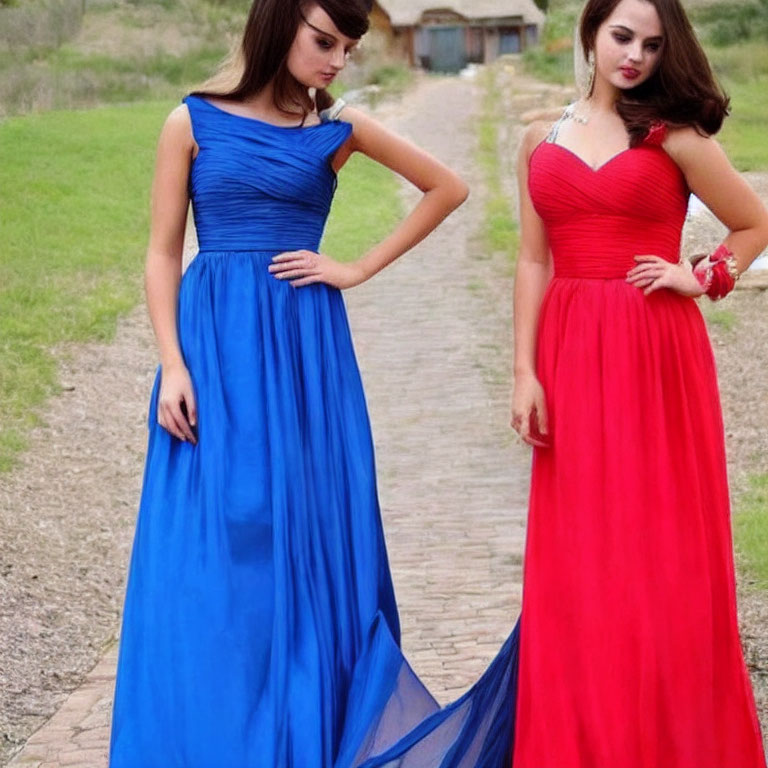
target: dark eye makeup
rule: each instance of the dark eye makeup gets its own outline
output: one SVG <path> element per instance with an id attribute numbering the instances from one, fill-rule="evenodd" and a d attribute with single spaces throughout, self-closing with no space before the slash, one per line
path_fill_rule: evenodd
<path id="1" fill-rule="evenodd" d="M 332 50 L 336 42 L 323 37 L 318 37 L 315 38 L 317 44 L 319 48 L 325 52 Z M 344 52 L 346 57 L 350 56 L 355 48 L 353 47 L 346 48 Z"/>
<path id="2" fill-rule="evenodd" d="M 614 31 L 612 34 L 615 40 L 621 44 L 625 44 L 631 41 L 634 36 L 621 31 Z M 656 52 L 660 50 L 661 46 L 661 42 L 657 40 L 653 40 L 645 44 L 645 47 L 651 52 Z"/>

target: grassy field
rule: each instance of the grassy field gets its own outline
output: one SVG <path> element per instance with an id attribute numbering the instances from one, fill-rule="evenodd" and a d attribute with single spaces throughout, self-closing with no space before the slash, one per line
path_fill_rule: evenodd
<path id="1" fill-rule="evenodd" d="M 579 3 L 567 2 L 563 3 L 551 3 L 541 37 L 541 46 L 527 50 L 523 55 L 523 60 L 526 71 L 530 74 L 548 82 L 571 85 L 574 81 L 573 70 L 573 36 L 581 6 Z"/>
<path id="2" fill-rule="evenodd" d="M 42 35 L 46 0 L 25 0 L 25 8 L 5 9 L 6 14 L 24 14 L 28 23 L 18 23 L 12 34 L 3 35 L 3 24 L 9 22 L 0 6 L 0 117 L 54 109 L 78 109 L 106 104 L 179 98 L 191 85 L 207 80 L 240 37 L 249 4 L 248 0 L 101 0 L 89 3 L 77 26 L 54 44 L 51 35 Z M 342 90 L 372 85 L 371 99 L 402 92 L 412 80 L 411 71 L 374 40 L 367 40 L 366 45 L 343 72 L 336 88 Z"/>
<path id="3" fill-rule="evenodd" d="M 751 489 L 738 500 L 737 513 L 734 517 L 734 534 L 743 569 L 759 589 L 768 590 L 768 475 L 756 475 L 751 480 Z"/>
<path id="4" fill-rule="evenodd" d="M 515 259 L 518 246 L 518 232 L 516 218 L 510 201 L 505 193 L 502 185 L 501 166 L 499 159 L 499 124 L 502 116 L 498 108 L 497 97 L 496 75 L 494 67 L 488 67 L 482 74 L 483 97 L 482 111 L 476 123 L 478 134 L 478 162 L 483 172 L 485 198 L 484 232 L 487 246 L 492 252 L 506 252 L 511 262 Z"/>
<path id="5" fill-rule="evenodd" d="M 147 104 L 126 108 L 99 109 L 87 112 L 53 113 L 7 120 L 0 125 L 0 197 L 3 201 L 3 236 L 0 254 L 0 469 L 7 469 L 24 443 L 24 433 L 35 421 L 35 409 L 56 386 L 56 365 L 49 348 L 61 342 L 111 338 L 117 315 L 133 306 L 140 296 L 139 285 L 148 220 L 147 194 L 154 152 L 154 139 L 168 110 L 167 104 Z"/>
<path id="6" fill-rule="evenodd" d="M 52 43 L 45 0 L 32 0 L 0 16 L 0 24 L 13 21 L 19 27 L 0 35 L 0 116 L 14 116 L 0 122 L 0 191 L 3 238 L 0 248 L 0 471 L 9 469 L 18 455 L 46 397 L 56 391 L 56 362 L 50 350 L 61 343 L 111 339 L 118 317 L 141 300 L 140 284 L 148 225 L 148 197 L 156 137 L 166 113 L 192 85 L 208 77 L 240 34 L 249 0 L 101 0 L 88 4 L 86 13 Z M 402 211 L 393 174 L 364 159 L 354 158 L 344 170 L 324 246 L 329 253 L 342 260 L 356 257 L 393 225 Z M 369 45 L 366 55 L 347 70 L 334 92 L 371 83 L 379 86 L 378 95 L 399 93 L 409 85 L 412 73 Z"/>
<path id="7" fill-rule="evenodd" d="M 0 471 L 9 469 L 24 446 L 29 428 L 37 422 L 39 406 L 57 389 L 56 363 L 50 349 L 61 343 L 112 339 L 118 317 L 141 299 L 141 278 L 148 225 L 148 199 L 156 137 L 172 103 L 154 102 L 76 112 L 53 112 L 10 119 L 0 124 L 0 192 L 3 235 L 0 251 Z M 397 182 L 390 172 L 363 158 L 354 157 L 341 173 L 339 191 L 323 248 L 337 258 L 353 259 L 384 234 L 402 214 Z"/>
<path id="8" fill-rule="evenodd" d="M 768 141 L 766 141 L 766 125 L 768 125 L 768 71 L 760 77 L 746 82 L 733 80 L 723 82 L 732 100 L 732 115 L 726 120 L 723 130 L 718 136 L 735 167 L 741 171 L 768 171 Z"/>
<path id="9" fill-rule="evenodd" d="M 324 252 L 340 261 L 349 261 L 357 259 L 372 245 L 382 239 L 399 221 L 404 213 L 399 194 L 399 183 L 397 177 L 386 168 L 361 155 L 354 155 L 339 175 L 339 183 L 332 211 L 321 246 Z"/>
<path id="10" fill-rule="evenodd" d="M 731 116 L 727 119 L 719 137 L 735 166 L 741 171 L 768 170 L 768 143 L 765 139 L 768 120 L 768 100 L 765 95 L 768 91 L 768 40 L 746 39 L 739 43 L 722 46 L 711 44 L 707 45 L 707 52 L 714 69 L 731 99 Z"/>
<path id="11" fill-rule="evenodd" d="M 102 0 L 98 3 L 90 3 L 76 35 L 68 36 L 57 46 L 33 38 L 0 46 L 0 115 L 10 115 L 44 110 L 80 108 L 127 101 L 178 98 L 184 86 L 205 79 L 228 51 L 242 25 L 247 0 L 214 3 L 207 0 L 169 0 L 165 2 L 118 2 L 114 0 Z M 44 2 L 28 0 L 25 10 L 33 21 L 44 13 Z M 23 26 L 18 30 L 20 41 L 23 37 Z"/>

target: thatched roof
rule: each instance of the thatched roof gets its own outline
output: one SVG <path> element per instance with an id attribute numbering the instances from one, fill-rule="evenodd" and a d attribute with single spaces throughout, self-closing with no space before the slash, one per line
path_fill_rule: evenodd
<path id="1" fill-rule="evenodd" d="M 512 17 L 522 17 L 526 23 L 539 24 L 544 22 L 545 16 L 532 0 L 378 0 L 379 4 L 389 17 L 393 26 L 413 26 L 420 22 L 425 11 L 447 10 L 455 12 L 472 21 L 480 21 L 486 19 L 498 19 Z"/>

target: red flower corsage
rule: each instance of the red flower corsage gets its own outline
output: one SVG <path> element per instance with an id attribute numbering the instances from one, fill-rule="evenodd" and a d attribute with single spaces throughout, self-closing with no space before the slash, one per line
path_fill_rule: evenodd
<path id="1" fill-rule="evenodd" d="M 701 285 L 706 295 L 714 301 L 722 298 L 732 291 L 739 277 L 739 273 L 734 254 L 722 243 L 710 256 L 701 260 L 694 268 L 694 275 Z"/>

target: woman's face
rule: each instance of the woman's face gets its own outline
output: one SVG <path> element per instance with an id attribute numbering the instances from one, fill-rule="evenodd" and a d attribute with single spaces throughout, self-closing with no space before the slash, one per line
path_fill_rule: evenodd
<path id="1" fill-rule="evenodd" d="M 664 42 L 662 25 L 655 7 L 649 0 L 621 0 L 610 15 L 598 29 L 595 41 L 596 76 L 622 90 L 637 87 L 651 76 L 659 63 Z"/>
<path id="2" fill-rule="evenodd" d="M 295 79 L 305 86 L 322 89 L 327 88 L 339 72 L 345 67 L 348 56 L 360 41 L 345 36 L 338 30 L 328 14 L 316 3 L 304 9 L 297 33 L 287 56 L 287 67 Z"/>

